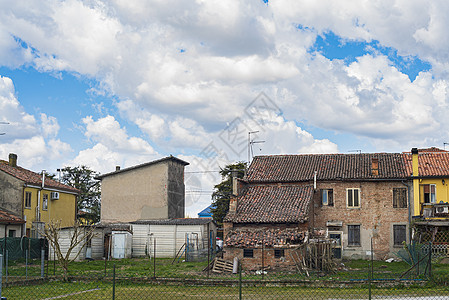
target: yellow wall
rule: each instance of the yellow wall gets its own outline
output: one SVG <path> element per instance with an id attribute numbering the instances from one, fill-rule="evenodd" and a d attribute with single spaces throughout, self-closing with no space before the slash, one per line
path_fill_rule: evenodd
<path id="1" fill-rule="evenodd" d="M 424 201 L 424 196 L 422 190 L 419 186 L 426 184 L 436 184 L 436 203 L 445 202 L 449 202 L 449 196 L 448 194 L 449 190 L 448 188 L 449 178 L 444 178 L 445 183 L 443 185 L 443 178 L 438 179 L 413 179 L 414 187 L 414 216 L 420 216 L 421 206 Z"/>
<path id="2" fill-rule="evenodd" d="M 61 226 L 65 227 L 68 226 L 73 226 L 75 218 L 76 206 L 76 195 L 59 192 L 59 200 L 51 200 L 50 195 L 51 191 L 37 189 L 39 188 L 26 187 L 23 195 L 24 215 L 27 221 L 26 226 L 27 229 L 32 227 L 32 222 L 36 220 L 36 210 L 38 199 L 38 193 L 41 193 L 40 200 L 40 213 L 41 211 L 40 221 L 47 223 L 50 219 L 55 220 L 61 220 Z M 31 192 L 31 208 L 25 208 L 26 192 Z M 48 193 L 48 210 L 43 210 L 43 195 Z"/>

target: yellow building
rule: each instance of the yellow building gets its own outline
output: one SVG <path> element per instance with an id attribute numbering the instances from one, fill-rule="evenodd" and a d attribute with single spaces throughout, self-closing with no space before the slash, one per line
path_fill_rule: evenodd
<path id="1" fill-rule="evenodd" d="M 0 160 L 0 206 L 11 211 L 26 220 L 23 235 L 37 237 L 40 229 L 50 220 L 60 220 L 62 226 L 73 226 L 76 216 L 76 203 L 79 190 L 51 179 L 45 177 L 39 174 L 23 168 L 17 165 L 17 155 L 9 154 L 9 161 Z"/>
<path id="2" fill-rule="evenodd" d="M 411 207 L 411 213 L 416 232 L 421 235 L 420 242 L 426 242 L 430 241 L 436 244 L 449 244 L 449 192 L 448 188 L 449 180 L 449 152 L 437 148 L 421 149 L 413 148 L 411 152 L 404 155 L 406 163 L 407 171 L 412 181 L 412 191 L 413 199 Z"/>

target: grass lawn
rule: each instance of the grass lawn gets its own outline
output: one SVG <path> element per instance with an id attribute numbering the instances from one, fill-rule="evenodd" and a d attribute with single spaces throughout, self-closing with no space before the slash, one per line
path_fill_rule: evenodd
<path id="1" fill-rule="evenodd" d="M 160 285 L 145 283 L 124 282 L 120 281 L 115 288 L 115 299 L 212 299 L 238 299 L 239 291 L 238 285 L 232 286 L 216 286 Z M 64 299 L 112 299 L 113 290 L 112 284 L 99 281 L 88 282 L 82 281 L 69 282 L 71 283 L 53 282 L 34 286 L 10 287 L 3 290 L 2 296 L 8 299 L 46 299 L 64 295 Z M 265 287 L 243 286 L 241 292 L 244 299 L 367 299 L 369 291 L 367 287 L 347 288 L 342 289 L 328 288 L 290 287 Z M 376 288 L 371 291 L 372 297 L 424 297 L 422 299 L 443 299 L 449 295 L 449 288 L 435 288 L 410 287 L 406 288 Z"/>
<path id="2" fill-rule="evenodd" d="M 190 278 L 195 279 L 208 277 L 207 272 L 203 271 L 208 262 L 188 262 L 172 263 L 172 259 L 156 259 L 156 264 L 153 259 L 143 258 L 127 259 L 105 261 L 101 260 L 72 262 L 69 267 L 69 276 L 80 276 L 100 278 L 105 277 L 112 277 L 114 265 L 117 277 L 142 277 L 173 278 Z M 394 262 L 374 261 L 371 268 L 371 261 L 361 260 L 352 260 L 338 263 L 338 268 L 335 274 L 311 273 L 307 276 L 303 274 L 288 272 L 276 272 L 269 270 L 263 275 L 243 270 L 242 278 L 258 280 L 262 279 L 273 280 L 328 280 L 337 281 L 364 280 L 369 278 L 369 270 L 373 269 L 373 279 L 397 279 L 411 267 L 404 262 Z M 27 269 L 23 261 L 8 262 L 8 277 L 39 277 L 41 273 L 41 262 L 37 260 L 31 260 Z M 432 274 L 434 278 L 449 281 L 449 264 L 432 263 Z M 45 264 L 45 272 L 48 276 L 61 275 L 62 271 L 58 264 L 48 260 Z M 209 278 L 237 279 L 237 274 L 219 274 L 209 272 Z M 406 279 L 421 279 L 425 278 L 414 270 L 402 278 Z"/>

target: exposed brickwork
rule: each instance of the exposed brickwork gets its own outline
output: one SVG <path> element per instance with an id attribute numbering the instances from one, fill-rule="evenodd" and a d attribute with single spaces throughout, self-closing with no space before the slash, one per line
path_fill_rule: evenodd
<path id="1" fill-rule="evenodd" d="M 399 248 L 393 246 L 393 224 L 408 225 L 408 208 L 393 208 L 393 188 L 406 188 L 401 182 L 390 181 L 368 182 L 357 182 L 320 182 L 317 186 L 317 191 L 314 197 L 314 223 L 312 226 L 318 229 L 340 231 L 343 233 L 343 242 L 344 256 L 358 258 L 367 258 L 370 254 L 367 252 L 370 248 L 370 237 L 373 236 L 373 248 L 377 259 L 381 259 L 392 256 Z M 348 230 L 347 225 L 361 225 L 361 247 L 348 246 Z M 355 188 L 360 189 L 360 208 L 347 208 L 346 189 Z M 321 206 L 321 200 L 320 189 L 333 189 L 333 198 L 334 206 Z M 326 221 L 342 221 L 342 227 L 338 227 L 330 228 L 326 226 Z"/>
<path id="2" fill-rule="evenodd" d="M 253 249 L 253 258 L 243 257 L 244 253 L 244 249 L 240 248 L 226 248 L 224 254 L 223 258 L 229 261 L 233 261 L 234 257 L 237 257 L 241 263 L 244 270 L 254 271 L 257 270 L 262 270 L 262 268 L 270 270 L 274 270 L 278 269 L 294 271 L 296 267 L 293 260 L 291 255 L 295 248 L 263 248 L 263 258 L 262 255 L 262 248 L 247 248 L 249 249 Z M 284 253 L 284 256 L 279 258 L 275 258 L 275 249 L 283 249 Z"/>

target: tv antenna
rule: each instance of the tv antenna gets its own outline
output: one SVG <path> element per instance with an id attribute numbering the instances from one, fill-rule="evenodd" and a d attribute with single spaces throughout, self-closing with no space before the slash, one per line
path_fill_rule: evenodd
<path id="1" fill-rule="evenodd" d="M 264 143 L 266 141 L 257 141 L 251 140 L 251 134 L 254 134 L 260 132 L 258 131 L 249 131 L 248 134 L 248 165 L 250 162 L 250 160 L 253 155 L 253 151 L 252 146 L 254 144 L 260 143 Z"/>
<path id="2" fill-rule="evenodd" d="M 361 154 L 362 150 L 361 150 L 355 149 L 357 150 L 348 150 L 348 152 L 355 152 L 359 154 Z"/>
<path id="3" fill-rule="evenodd" d="M 0 122 L 0 125 L 7 125 L 10 123 L 6 122 Z M 0 135 L 4 135 L 7 134 L 3 132 L 1 133 L 0 134 Z"/>

